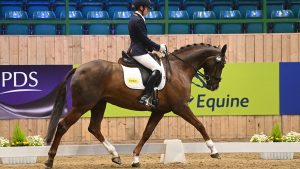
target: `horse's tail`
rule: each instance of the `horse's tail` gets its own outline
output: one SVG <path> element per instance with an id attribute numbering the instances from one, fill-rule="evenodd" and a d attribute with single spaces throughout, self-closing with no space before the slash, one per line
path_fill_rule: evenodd
<path id="1" fill-rule="evenodd" d="M 58 88 L 57 97 L 56 95 L 55 101 L 52 112 L 51 111 L 51 116 L 49 124 L 46 138 L 46 142 L 48 145 L 52 142 L 54 134 L 55 134 L 59 119 L 63 111 L 63 109 L 66 103 L 67 88 L 67 84 L 69 77 L 73 75 L 76 70 L 76 68 L 71 69 L 64 78 L 64 80 L 63 80 Z"/>

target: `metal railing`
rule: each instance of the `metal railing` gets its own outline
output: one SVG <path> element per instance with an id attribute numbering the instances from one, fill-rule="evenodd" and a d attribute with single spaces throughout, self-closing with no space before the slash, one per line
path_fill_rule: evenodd
<path id="1" fill-rule="evenodd" d="M 164 24 L 165 32 L 165 34 L 168 34 L 168 25 L 171 23 L 185 23 L 189 24 L 202 23 L 212 23 L 216 24 L 223 23 L 262 23 L 263 25 L 263 32 L 267 34 L 268 24 L 268 23 L 289 22 L 300 22 L 299 18 L 291 18 L 275 19 L 267 18 L 267 0 L 263 0 L 262 11 L 263 9 L 263 17 L 260 19 L 207 19 L 203 19 L 197 20 L 189 19 L 185 20 L 181 19 L 175 19 L 169 20 L 168 15 L 169 10 L 168 9 L 168 4 L 169 0 L 165 0 L 165 6 L 164 19 L 154 20 L 147 20 L 147 23 L 160 23 Z M 111 24 L 128 23 L 128 20 L 111 19 L 105 20 L 89 20 L 85 19 L 79 20 L 70 20 L 68 15 L 65 16 L 67 17 L 63 20 L 3 20 L 5 19 L 0 20 L 0 24 L 62 24 L 66 25 L 66 33 L 68 36 L 69 32 L 69 25 L 72 24 Z M 65 8 L 66 10 L 66 14 L 70 13 L 69 12 L 69 0 L 66 0 Z"/>

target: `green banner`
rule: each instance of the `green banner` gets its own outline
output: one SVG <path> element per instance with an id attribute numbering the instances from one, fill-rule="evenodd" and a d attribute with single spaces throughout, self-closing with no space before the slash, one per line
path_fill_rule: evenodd
<path id="1" fill-rule="evenodd" d="M 191 101 L 190 106 L 195 115 L 201 115 L 279 115 L 279 63 L 253 63 L 251 64 L 230 64 L 226 65 L 222 74 L 222 80 L 219 89 L 216 91 L 210 91 L 192 86 L 192 95 L 194 99 Z"/>
<path id="2" fill-rule="evenodd" d="M 215 91 L 210 91 L 204 88 L 200 88 L 192 85 L 191 101 L 189 104 L 195 115 L 269 115 L 279 115 L 279 63 L 247 63 L 243 64 L 226 64 L 222 74 L 222 80 L 219 89 Z M 146 112 L 134 111 L 117 107 L 108 103 L 105 113 L 105 117 L 126 117 L 149 116 L 151 112 Z M 90 117 L 90 113 L 86 113 L 83 117 Z M 192 79 L 196 83 L 200 83 L 196 78 Z M 172 112 L 166 115 L 173 115 Z"/>

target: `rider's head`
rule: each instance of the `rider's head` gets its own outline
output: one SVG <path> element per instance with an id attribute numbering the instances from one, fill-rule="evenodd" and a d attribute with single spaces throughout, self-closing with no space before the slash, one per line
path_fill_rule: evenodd
<path id="1" fill-rule="evenodd" d="M 133 4 L 132 2 L 133 8 L 137 11 L 138 11 L 144 16 L 146 16 L 151 8 L 150 6 L 151 4 L 150 0 L 133 0 Z"/>

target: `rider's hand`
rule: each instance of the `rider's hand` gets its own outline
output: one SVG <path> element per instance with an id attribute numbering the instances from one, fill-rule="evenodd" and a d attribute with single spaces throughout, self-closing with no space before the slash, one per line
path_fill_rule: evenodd
<path id="1" fill-rule="evenodd" d="M 165 44 L 161 44 L 160 47 L 160 52 L 165 53 L 166 53 L 167 49 L 167 46 Z"/>

